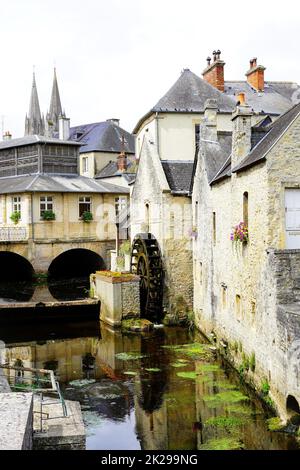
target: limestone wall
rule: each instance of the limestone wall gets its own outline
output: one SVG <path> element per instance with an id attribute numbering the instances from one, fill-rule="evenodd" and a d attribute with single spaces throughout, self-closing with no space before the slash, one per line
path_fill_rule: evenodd
<path id="1" fill-rule="evenodd" d="M 200 160 L 197 170 L 193 198 L 193 207 L 194 219 L 198 228 L 198 237 L 194 244 L 194 307 L 198 327 L 208 335 L 213 331 L 219 340 L 228 341 L 227 356 L 239 367 L 246 358 L 255 357 L 255 372 L 247 372 L 247 377 L 260 391 L 263 381 L 270 384 L 270 394 L 282 416 L 286 416 L 286 400 L 288 393 L 300 399 L 299 367 L 289 365 L 291 356 L 298 357 L 295 352 L 300 337 L 299 314 L 295 303 L 299 298 L 300 260 L 299 253 L 286 251 L 275 252 L 285 248 L 285 213 L 284 194 L 285 188 L 300 187 L 300 120 L 298 119 L 290 128 L 283 138 L 277 142 L 268 155 L 267 160 L 210 187 L 207 183 L 205 172 Z M 249 243 L 233 242 L 229 238 L 233 227 L 243 220 L 243 193 L 248 192 Z M 195 220 L 196 204 L 198 200 L 198 216 Z"/>

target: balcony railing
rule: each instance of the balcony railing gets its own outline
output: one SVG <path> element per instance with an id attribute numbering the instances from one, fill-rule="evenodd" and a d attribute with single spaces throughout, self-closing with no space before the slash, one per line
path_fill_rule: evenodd
<path id="1" fill-rule="evenodd" d="M 0 242 L 10 242 L 23 241 L 28 239 L 28 232 L 26 227 L 14 227 L 8 226 L 10 227 L 0 227 Z"/>

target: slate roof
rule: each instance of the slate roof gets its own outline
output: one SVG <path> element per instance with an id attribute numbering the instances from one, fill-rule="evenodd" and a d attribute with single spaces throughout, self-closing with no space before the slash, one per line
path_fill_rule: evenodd
<path id="1" fill-rule="evenodd" d="M 78 142 L 66 141 L 62 140 L 53 138 L 48 138 L 44 136 L 34 135 L 28 135 L 23 137 L 0 142 L 0 150 L 8 148 L 11 148 L 21 146 L 30 145 L 38 143 L 55 144 L 62 144 L 78 146 Z"/>
<path id="2" fill-rule="evenodd" d="M 205 161 L 205 166 L 207 173 L 208 182 L 211 183 L 214 179 L 215 175 L 224 167 L 230 155 L 232 146 L 232 132 L 220 131 L 217 133 L 218 141 L 215 143 L 201 141 L 201 144 Z M 197 166 L 198 158 L 198 152 L 196 152 L 194 163 L 193 173 L 190 188 L 190 194 L 192 194 L 194 177 Z"/>
<path id="3" fill-rule="evenodd" d="M 246 168 L 265 159 L 266 155 L 271 149 L 276 142 L 282 135 L 286 131 L 289 126 L 300 114 L 300 104 L 297 104 L 284 114 L 277 119 L 272 125 L 268 133 L 264 137 L 250 152 L 242 161 L 239 165 L 232 169 L 232 172 L 236 172 Z"/>
<path id="4" fill-rule="evenodd" d="M 294 105 L 298 94 L 298 103 L 300 99 L 300 88 L 296 83 L 288 82 L 272 82 L 266 81 L 264 90 L 263 92 L 259 92 L 254 89 L 245 81 L 225 81 L 225 85 L 224 94 L 236 100 L 239 92 L 244 92 L 247 104 L 252 107 L 255 113 L 262 114 L 281 115 Z"/>
<path id="5" fill-rule="evenodd" d="M 31 192 L 59 192 L 66 193 L 70 192 L 81 193 L 110 193 L 114 194 L 125 193 L 129 193 L 129 189 L 123 187 L 81 176 L 63 176 L 55 175 L 42 174 L 38 175 L 30 175 L 2 178 L 0 178 L 0 194 Z"/>
<path id="6" fill-rule="evenodd" d="M 177 194 L 188 195 L 191 183 L 194 161 L 183 161 L 165 160 L 161 161 L 164 172 L 172 193 Z"/>
<path id="7" fill-rule="evenodd" d="M 226 95 L 192 72 L 188 69 L 184 69 L 179 78 L 169 90 L 146 115 L 141 118 L 134 129 L 133 133 L 136 133 L 143 121 L 154 112 L 160 112 L 203 113 L 206 100 L 209 99 L 216 99 L 220 111 L 231 113 L 235 107 L 237 101 L 231 97 Z"/>
<path id="8" fill-rule="evenodd" d="M 110 161 L 100 172 L 96 174 L 95 178 L 100 178 L 98 179 L 116 176 L 125 176 L 133 175 L 135 178 L 136 172 L 136 163 L 129 160 L 127 162 L 127 169 L 125 172 L 118 169 L 117 162 L 113 161 Z"/>
<path id="9" fill-rule="evenodd" d="M 135 154 L 135 143 L 134 136 L 120 127 L 115 123 L 111 121 L 101 122 L 88 124 L 71 127 L 70 132 L 70 140 L 74 140 L 77 142 L 81 143 L 80 153 L 84 153 L 97 151 L 102 152 L 112 152 L 119 153 L 123 150 L 129 154 Z M 122 135 L 125 138 L 124 149 L 122 147 Z"/>
<path id="10" fill-rule="evenodd" d="M 235 107 L 237 100 L 237 96 L 240 92 L 244 92 L 246 96 L 246 101 L 253 109 L 256 114 L 268 114 L 276 116 L 280 115 L 285 112 L 296 103 L 300 101 L 300 87 L 296 83 L 290 82 L 279 82 L 265 81 L 265 92 L 258 92 L 254 89 L 245 81 L 225 81 L 225 87 L 224 94 L 188 69 L 184 69 L 180 77 L 170 89 L 145 116 L 140 119 L 132 133 L 136 133 L 143 122 L 155 112 L 200 113 L 204 113 L 204 107 L 206 99 L 217 99 L 219 111 L 223 113 L 232 112 Z"/>

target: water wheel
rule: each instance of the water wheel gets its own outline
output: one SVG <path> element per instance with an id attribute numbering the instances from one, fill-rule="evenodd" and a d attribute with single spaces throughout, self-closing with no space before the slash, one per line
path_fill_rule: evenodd
<path id="1" fill-rule="evenodd" d="M 142 316 L 152 321 L 159 321 L 162 317 L 163 291 L 163 272 L 162 259 L 158 243 L 154 236 L 151 234 L 139 234 L 134 238 L 132 247 L 131 258 L 131 272 L 140 276 L 140 291 L 141 313 Z"/>

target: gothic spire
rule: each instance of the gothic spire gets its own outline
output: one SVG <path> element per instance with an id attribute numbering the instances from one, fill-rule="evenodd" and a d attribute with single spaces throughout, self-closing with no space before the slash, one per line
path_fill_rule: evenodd
<path id="1" fill-rule="evenodd" d="M 56 72 L 56 68 L 54 68 L 54 74 L 52 91 L 49 111 L 47 115 L 47 121 L 51 123 L 50 124 L 52 127 L 53 131 L 54 131 L 58 132 L 59 128 L 59 116 L 63 115 L 58 85 L 57 80 Z"/>
<path id="2" fill-rule="evenodd" d="M 25 123 L 25 135 L 31 135 L 35 134 L 39 135 L 43 135 L 44 131 L 44 127 L 40 109 L 36 83 L 35 76 L 35 72 L 33 72 L 33 79 L 31 95 L 29 108 L 29 112 L 28 117 L 26 114 Z"/>

